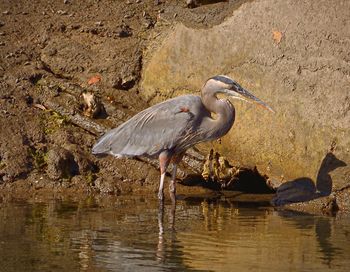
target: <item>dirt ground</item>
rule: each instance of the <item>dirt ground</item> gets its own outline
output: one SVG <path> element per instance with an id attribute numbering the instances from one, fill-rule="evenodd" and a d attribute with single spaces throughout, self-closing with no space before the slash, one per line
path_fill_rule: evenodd
<path id="1" fill-rule="evenodd" d="M 170 28 L 176 21 L 192 27 L 205 28 L 220 23 L 245 1 L 197 1 L 199 5 L 193 8 L 187 8 L 185 0 L 81 0 L 37 1 L 21 0 L 15 1 L 3 0 L 0 4 L 0 189 L 0 196 L 19 195 L 78 193 L 95 193 L 116 194 L 146 190 L 152 192 L 157 190 L 159 175 L 156 165 L 136 160 L 118 160 L 111 158 L 99 159 L 91 155 L 91 148 L 98 136 L 106 129 L 116 126 L 137 112 L 148 106 L 139 87 L 145 48 L 156 36 Z M 83 101 L 82 93 L 87 91 L 93 92 L 102 100 L 105 110 L 94 116 L 87 114 Z"/>

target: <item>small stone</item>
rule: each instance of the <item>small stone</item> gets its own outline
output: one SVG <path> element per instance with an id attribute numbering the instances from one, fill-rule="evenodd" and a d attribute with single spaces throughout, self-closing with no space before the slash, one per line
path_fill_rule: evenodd
<path id="1" fill-rule="evenodd" d="M 6 24 L 2 21 L 0 21 L 0 27 L 4 26 Z"/>
<path id="2" fill-rule="evenodd" d="M 77 29 L 81 28 L 81 25 L 77 24 L 74 24 L 70 26 L 70 29 L 75 30 L 79 30 Z"/>
<path id="3" fill-rule="evenodd" d="M 135 84 L 135 80 L 136 81 L 134 76 L 126 76 L 124 77 L 118 77 L 114 82 L 112 85 L 113 88 L 125 90 L 131 89 Z"/>
<path id="4" fill-rule="evenodd" d="M 0 32 L 0 36 L 5 36 L 6 34 L 4 32 Z"/>
<path id="5" fill-rule="evenodd" d="M 90 33 L 94 35 L 98 35 L 100 32 L 100 30 L 96 28 L 91 28 L 89 31 Z"/>
<path id="6" fill-rule="evenodd" d="M 292 130 L 290 130 L 288 134 L 289 139 L 293 141 L 295 140 L 295 132 Z"/>
<path id="7" fill-rule="evenodd" d="M 82 93 L 82 97 L 84 101 L 84 115 L 85 115 L 91 118 L 95 118 L 103 114 L 103 116 L 106 112 L 103 104 L 101 101 L 101 99 L 92 92 L 88 91 Z"/>
<path id="8" fill-rule="evenodd" d="M 96 22 L 95 23 L 96 26 L 101 26 L 99 27 L 103 26 L 103 23 L 100 21 Z"/>
<path id="9" fill-rule="evenodd" d="M 67 25 L 61 24 L 59 27 L 59 31 L 61 32 L 65 32 L 67 27 L 65 26 Z"/>
<path id="10" fill-rule="evenodd" d="M 59 10 L 58 9 L 57 14 L 62 15 L 67 15 L 67 11 Z"/>
<path id="11" fill-rule="evenodd" d="M 56 48 L 51 48 L 47 50 L 47 54 L 48 56 L 52 56 L 56 55 L 58 51 L 57 50 Z"/>
<path id="12" fill-rule="evenodd" d="M 301 66 L 299 65 L 296 72 L 299 76 L 301 74 L 302 70 Z"/>
<path id="13" fill-rule="evenodd" d="M 7 15 L 11 14 L 10 11 L 6 10 L 7 11 L 2 12 L 2 14 Z"/>
<path id="14" fill-rule="evenodd" d="M 6 55 L 5 58 L 10 58 L 15 56 L 15 54 L 14 53 L 10 53 Z"/>
<path id="15" fill-rule="evenodd" d="M 69 178 L 79 173 L 79 169 L 77 164 L 74 159 L 72 153 L 65 149 L 60 147 L 56 147 L 52 149 L 47 153 L 47 173 L 50 178 L 55 180 L 63 178 Z"/>
<path id="16" fill-rule="evenodd" d="M 153 18 L 147 17 L 146 16 L 143 20 L 142 24 L 143 24 L 146 29 L 149 29 L 154 27 L 155 26 L 155 22 L 151 19 Z"/>
<path id="17" fill-rule="evenodd" d="M 63 3 L 65 4 L 69 4 L 69 1 L 68 0 L 64 0 Z"/>
<path id="18" fill-rule="evenodd" d="M 120 26 L 116 32 L 117 36 L 123 38 L 128 37 L 132 35 L 132 32 L 130 27 L 126 25 L 121 25 L 123 26 Z"/>
<path id="19" fill-rule="evenodd" d="M 0 41 L 0 46 L 5 46 L 5 42 Z"/>

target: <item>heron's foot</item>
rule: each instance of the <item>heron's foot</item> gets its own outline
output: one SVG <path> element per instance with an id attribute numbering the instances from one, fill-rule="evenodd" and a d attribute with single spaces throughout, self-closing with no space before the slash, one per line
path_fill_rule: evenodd
<path id="1" fill-rule="evenodd" d="M 170 196 L 172 203 L 175 203 L 176 201 L 176 193 L 174 192 L 170 192 Z"/>

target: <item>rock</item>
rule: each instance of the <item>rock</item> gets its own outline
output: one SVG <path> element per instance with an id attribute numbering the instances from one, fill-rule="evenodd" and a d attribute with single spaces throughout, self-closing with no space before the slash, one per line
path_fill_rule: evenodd
<path id="1" fill-rule="evenodd" d="M 115 181 L 112 179 L 107 179 L 99 178 L 95 180 L 95 188 L 97 189 L 103 194 L 117 195 L 121 192 L 120 191 L 117 186 Z"/>
<path id="2" fill-rule="evenodd" d="M 188 8 L 194 8 L 198 6 L 197 0 L 186 0 L 186 4 Z"/>
<path id="3" fill-rule="evenodd" d="M 135 84 L 136 80 L 136 76 L 132 75 L 127 75 L 125 76 L 121 76 L 117 77 L 113 83 L 112 82 L 112 87 L 118 89 L 127 90 L 132 88 Z"/>
<path id="4" fill-rule="evenodd" d="M 88 91 L 86 91 L 82 93 L 82 95 L 84 102 L 84 115 L 85 115 L 91 118 L 96 118 L 101 115 L 106 115 L 106 111 L 102 102 L 100 98 L 92 92 Z"/>
<path id="5" fill-rule="evenodd" d="M 65 179 L 70 178 L 75 175 L 78 174 L 79 170 L 78 166 L 73 157 L 72 153 L 67 150 L 63 148 L 57 147 L 55 147 L 48 152 L 47 157 L 47 175 L 52 179 L 56 180 L 61 179 Z"/>
<path id="6" fill-rule="evenodd" d="M 64 10 L 59 10 L 58 9 L 57 14 L 62 15 L 67 15 L 68 12 Z"/>
<path id="7" fill-rule="evenodd" d="M 342 212 L 346 212 L 349 213 L 350 211 L 350 187 L 349 187 L 335 193 L 335 198 L 338 209 Z"/>
<path id="8" fill-rule="evenodd" d="M 207 181 L 212 181 L 220 184 L 222 188 L 227 188 L 230 184 L 235 182 L 237 180 L 236 175 L 240 170 L 236 167 L 230 165 L 226 158 L 222 156 L 217 152 L 211 149 L 203 165 L 202 177 Z"/>
<path id="9" fill-rule="evenodd" d="M 333 153 L 329 152 L 323 160 L 321 164 L 317 175 L 316 182 L 309 178 L 304 177 L 289 181 L 282 184 L 278 187 L 276 192 L 276 196 L 271 202 L 274 206 L 278 206 L 287 204 L 312 200 L 321 197 L 330 195 L 332 191 L 333 183 L 332 178 L 329 173 L 339 167 L 347 166 L 344 162 L 336 158 Z"/>
<path id="10" fill-rule="evenodd" d="M 338 5 L 325 1 L 315 7 L 309 2 L 302 2 L 275 0 L 249 2 L 243 5 L 221 24 L 208 29 L 192 29 L 180 24 L 176 25 L 163 41 L 157 40 L 149 49 L 151 57 L 145 60 L 141 86 L 143 95 L 153 104 L 184 93 L 199 94 L 199 90 L 205 81 L 212 76 L 219 74 L 227 74 L 275 109 L 276 114 L 271 114 L 251 104 L 233 101 L 236 111 L 236 120 L 232 130 L 222 140 L 222 145 L 215 144 L 215 148 L 224 156 L 250 168 L 257 167 L 259 172 L 277 182 L 292 181 L 300 178 L 317 179 L 316 174 L 322 161 L 328 152 L 332 151 L 335 157 L 348 165 L 336 169 L 330 174 L 333 190 L 338 190 L 350 184 L 350 136 L 350 100 L 348 76 L 350 72 L 348 49 L 350 45 L 350 33 L 345 26 L 350 8 L 350 1 L 345 1 Z M 274 31 L 282 33 L 278 45 L 273 35 Z M 290 16 L 283 16 L 281 10 Z M 339 43 L 340 38 L 344 43 Z"/>

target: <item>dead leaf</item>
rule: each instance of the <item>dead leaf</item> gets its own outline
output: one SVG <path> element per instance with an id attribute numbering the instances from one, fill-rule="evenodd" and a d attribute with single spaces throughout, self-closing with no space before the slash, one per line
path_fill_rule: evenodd
<path id="1" fill-rule="evenodd" d="M 279 31 L 273 31 L 273 38 L 276 44 L 279 44 L 280 43 L 283 36 L 283 33 Z"/>
<path id="2" fill-rule="evenodd" d="M 88 84 L 91 85 L 98 83 L 100 80 L 101 82 L 101 76 L 99 75 L 97 75 L 92 77 L 88 80 Z"/>

